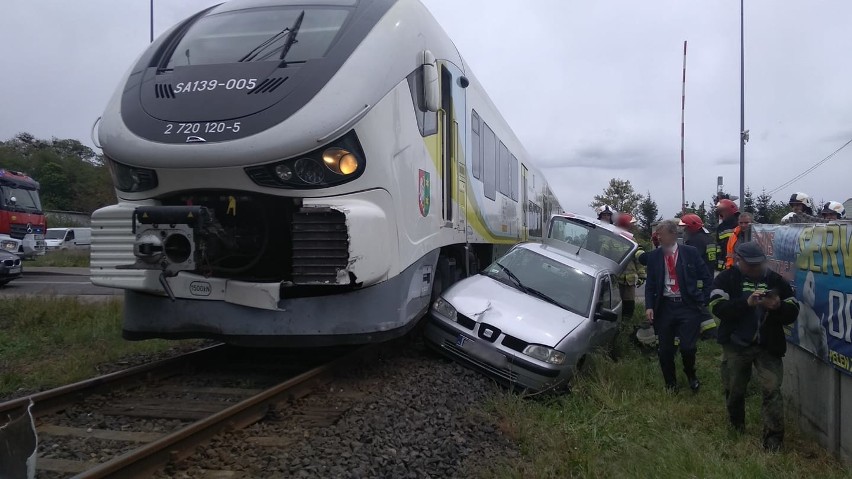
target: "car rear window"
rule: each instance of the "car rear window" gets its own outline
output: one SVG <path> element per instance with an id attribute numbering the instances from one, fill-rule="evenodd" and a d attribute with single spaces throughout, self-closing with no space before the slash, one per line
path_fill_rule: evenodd
<path id="1" fill-rule="evenodd" d="M 548 238 L 564 242 L 607 258 L 617 263 L 621 263 L 633 248 L 633 244 L 630 240 L 604 228 L 576 219 L 561 217 L 556 216 L 552 219 L 548 233 Z"/>

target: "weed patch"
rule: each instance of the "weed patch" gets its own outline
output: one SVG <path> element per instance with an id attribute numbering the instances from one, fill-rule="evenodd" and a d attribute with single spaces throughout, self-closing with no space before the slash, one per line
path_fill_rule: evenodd
<path id="1" fill-rule="evenodd" d="M 784 453 L 771 455 L 763 450 L 761 441 L 760 394 L 752 394 L 748 399 L 747 433 L 740 437 L 729 431 L 719 372 L 720 348 L 713 340 L 699 343 L 698 371 L 703 387 L 697 395 L 686 388 L 686 378 L 680 370 L 681 393 L 673 394 L 665 392 L 656 355 L 641 352 L 624 337 L 620 345 L 622 353 L 616 362 L 601 354 L 595 355 L 586 373 L 577 378 L 571 393 L 530 398 L 507 392 L 498 394 L 489 405 L 497 415 L 500 429 L 520 446 L 521 460 L 492 464 L 481 473 L 481 477 L 522 478 L 554 477 L 617 478 L 653 477 L 658 478 L 787 478 L 810 477 L 831 478 L 852 477 L 852 471 L 833 458 L 815 442 L 800 434 L 792 423 L 788 421 Z"/>
<path id="2" fill-rule="evenodd" d="M 35 259 L 26 263 L 24 267 L 25 272 L 27 266 L 42 267 L 89 267 L 90 263 L 90 255 L 89 250 L 56 250 L 45 253 L 45 255 L 36 257 Z"/>
<path id="3" fill-rule="evenodd" d="M 0 397 L 6 397 L 20 390 L 30 391 L 53 387 L 98 375 L 97 366 L 103 363 L 112 362 L 132 354 L 150 354 L 160 352 L 181 343 L 156 340 L 137 342 L 124 341 L 121 337 L 121 303 L 117 301 L 90 303 L 83 303 L 73 298 L 20 298 L 4 297 L 0 302 Z"/>

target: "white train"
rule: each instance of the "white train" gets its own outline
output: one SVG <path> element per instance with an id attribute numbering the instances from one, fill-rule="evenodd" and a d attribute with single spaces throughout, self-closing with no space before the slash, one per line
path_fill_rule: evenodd
<path id="1" fill-rule="evenodd" d="M 92 221 L 92 283 L 126 290 L 123 332 L 126 339 L 208 337 L 245 345 L 318 345 L 374 342 L 404 334 L 426 313 L 431 299 L 451 283 L 489 263 L 496 248 L 541 236 L 546 217 L 561 211 L 545 180 L 432 15 L 418 0 L 233 0 L 198 13 L 165 33 L 143 53 L 117 89 L 102 118 L 98 135 L 113 174 L 119 202 L 94 213 Z"/>

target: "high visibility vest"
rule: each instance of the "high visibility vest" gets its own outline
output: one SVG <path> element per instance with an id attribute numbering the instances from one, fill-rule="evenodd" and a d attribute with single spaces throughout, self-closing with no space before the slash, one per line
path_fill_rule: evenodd
<path id="1" fill-rule="evenodd" d="M 725 269 L 733 268 L 734 262 L 734 252 L 736 244 L 742 231 L 740 226 L 737 226 L 734 230 L 730 238 L 728 239 L 726 256 L 725 263 Z"/>

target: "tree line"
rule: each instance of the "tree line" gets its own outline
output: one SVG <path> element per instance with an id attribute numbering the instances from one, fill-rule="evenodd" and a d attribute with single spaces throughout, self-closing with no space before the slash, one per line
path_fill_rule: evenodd
<path id="1" fill-rule="evenodd" d="M 630 181 L 617 178 L 613 178 L 600 195 L 595 195 L 589 206 L 593 208 L 606 204 L 621 212 L 630 212 L 636 219 L 640 239 L 647 241 L 651 237 L 653 223 L 663 220 L 658 207 L 650 192 L 644 195 L 637 193 Z M 776 201 L 764 190 L 756 197 L 751 189 L 746 189 L 745 196 L 740 203 L 740 211 L 744 211 L 752 214 L 755 222 L 767 224 L 779 223 L 782 217 L 790 211 L 786 202 Z M 726 192 L 720 192 L 710 198 L 709 204 L 704 201 L 687 203 L 686 213 L 693 213 L 700 217 L 708 229 L 712 231 L 718 225 L 718 218 L 715 211 L 715 206 L 720 199 L 731 197 Z M 674 216 L 678 218 L 683 214 L 679 210 Z"/>
<path id="2" fill-rule="evenodd" d="M 116 203 L 116 198 L 110 173 L 103 157 L 77 140 L 53 138 L 49 140 L 39 139 L 28 133 L 21 133 L 9 140 L 0 142 L 0 168 L 23 172 L 40 183 L 41 187 L 40 195 L 43 209 L 71 211 L 90 213 L 99 208 Z"/>

